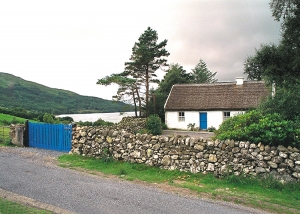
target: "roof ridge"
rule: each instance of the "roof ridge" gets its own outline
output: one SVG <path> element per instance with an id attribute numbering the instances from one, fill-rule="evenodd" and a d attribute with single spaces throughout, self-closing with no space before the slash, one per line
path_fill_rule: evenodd
<path id="1" fill-rule="evenodd" d="M 172 86 L 201 86 L 199 85 L 203 86 L 210 85 L 208 86 L 223 85 L 229 85 L 233 84 L 236 85 L 236 82 L 218 82 L 214 83 L 191 83 L 175 84 Z M 244 84 L 253 84 L 258 83 L 262 84 L 260 83 L 266 83 L 263 81 L 244 81 L 243 85 Z"/>

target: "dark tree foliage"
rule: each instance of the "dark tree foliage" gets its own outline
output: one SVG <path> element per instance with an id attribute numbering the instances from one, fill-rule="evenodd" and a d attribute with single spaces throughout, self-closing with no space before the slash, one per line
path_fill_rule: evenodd
<path id="1" fill-rule="evenodd" d="M 215 74 L 216 76 L 217 72 L 212 73 L 212 72 L 208 70 L 206 63 L 205 63 L 201 58 L 197 64 L 193 70 L 192 68 L 191 78 L 192 76 L 192 82 L 197 83 L 213 83 L 218 81 L 219 80 L 215 79 Z"/>
<path id="2" fill-rule="evenodd" d="M 218 80 L 214 78 L 217 72 L 213 73 L 208 70 L 205 62 L 200 59 L 200 60 L 192 71 L 192 72 L 188 73 L 184 70 L 182 66 L 178 64 L 171 64 L 165 75 L 163 80 L 159 84 L 157 89 L 152 91 L 151 96 L 150 108 L 149 109 L 151 114 L 157 114 L 163 121 L 165 120 L 164 109 L 164 105 L 171 90 L 174 84 L 182 84 L 205 83 L 212 83 Z"/>
<path id="3" fill-rule="evenodd" d="M 144 84 L 145 88 L 145 109 L 146 111 L 145 116 L 148 116 L 149 112 L 149 105 L 150 83 L 151 81 L 158 82 L 154 80 L 156 76 L 155 72 L 160 68 L 167 66 L 167 61 L 166 57 L 170 55 L 168 51 L 164 48 L 167 44 L 167 40 L 162 40 L 164 41 L 158 43 L 158 35 L 156 31 L 148 27 L 146 31 L 139 37 L 138 42 L 135 43 L 132 49 L 132 54 L 130 58 L 130 61 L 125 63 L 125 70 L 124 74 L 130 77 L 136 78 L 139 82 Z"/>
<path id="4" fill-rule="evenodd" d="M 300 121 L 300 110 L 299 106 L 300 96 L 300 86 L 293 86 L 293 90 L 289 90 L 282 88 L 277 89 L 276 91 L 276 95 L 274 98 L 270 97 L 267 101 L 263 103 L 259 106 L 259 110 L 264 113 L 268 114 L 275 113 L 280 113 L 281 116 L 286 119 L 293 121 Z"/>
<path id="5" fill-rule="evenodd" d="M 282 29 L 282 34 L 280 42 L 278 45 L 270 44 L 272 45 L 262 45 L 260 49 L 256 51 L 255 55 L 247 58 L 245 62 L 245 74 L 247 74 L 249 79 L 265 80 L 265 82 L 269 85 L 273 84 L 276 89 L 276 93 L 275 97 L 271 97 L 267 102 L 260 106 L 261 111 L 265 113 L 278 113 L 283 117 L 290 120 L 299 120 L 299 116 L 300 96 L 299 92 L 300 88 L 300 1 L 272 1 L 273 11 L 274 16 L 278 19 L 283 18 Z"/>
<path id="6" fill-rule="evenodd" d="M 272 16 L 278 21 L 282 18 L 285 19 L 286 17 L 290 17 L 294 15 L 294 13 L 299 5 L 299 0 L 272 0 L 270 3 L 270 7 L 272 12 Z"/>
<path id="7" fill-rule="evenodd" d="M 97 84 L 108 86 L 107 85 L 115 84 L 119 85 L 119 87 L 117 93 L 113 98 L 117 100 L 118 101 L 122 101 L 131 104 L 132 104 L 133 101 L 135 113 L 136 117 L 137 115 L 137 101 L 139 104 L 139 116 L 141 116 L 141 108 L 142 108 L 141 104 L 141 100 L 139 94 L 139 83 L 137 79 L 129 78 L 123 73 L 119 74 L 113 74 L 109 76 L 107 76 L 101 79 L 98 79 Z"/>
<path id="8" fill-rule="evenodd" d="M 245 62 L 245 74 L 247 74 L 249 79 L 255 79 L 259 80 L 263 79 L 268 83 L 266 84 L 276 83 L 276 86 L 287 88 L 299 83 L 300 75 L 300 1 L 287 0 L 281 1 L 277 1 L 273 0 L 271 3 L 271 7 L 275 18 L 279 19 L 284 16 L 282 27 L 282 37 L 279 45 L 262 45 L 260 49 L 256 51 L 255 55 L 247 58 Z"/>
<path id="9" fill-rule="evenodd" d="M 98 80 L 97 84 L 106 85 L 114 83 L 118 84 L 119 88 L 117 94 L 114 98 L 133 104 L 135 108 L 136 115 L 137 117 L 137 107 L 139 112 L 139 116 L 148 116 L 149 112 L 150 83 L 153 82 L 158 83 L 159 81 L 155 78 L 157 77 L 155 72 L 159 69 L 161 69 L 165 66 L 167 66 L 167 61 L 166 57 L 169 56 L 169 52 L 164 48 L 167 44 L 167 40 L 163 40 L 162 42 L 158 42 L 158 35 L 156 31 L 148 27 L 146 31 L 139 37 L 138 42 L 135 43 L 132 49 L 132 54 L 129 62 L 125 62 L 125 68 L 124 72 L 118 74 L 114 74 Z M 145 109 L 145 114 L 142 113 L 143 109 Z"/>
<path id="10" fill-rule="evenodd" d="M 184 70 L 182 66 L 178 64 L 171 64 L 166 72 L 164 79 L 160 82 L 157 90 L 153 90 L 151 94 L 150 110 L 150 114 L 157 114 L 164 121 L 165 116 L 164 113 L 164 105 L 170 92 L 172 87 L 174 84 L 178 84 L 191 83 L 192 79 L 191 75 Z"/>
<path id="11" fill-rule="evenodd" d="M 192 82 L 192 78 L 191 74 L 186 72 L 181 65 L 177 64 L 171 64 L 168 70 L 167 70 L 163 80 L 159 83 L 159 86 L 158 91 L 163 92 L 168 95 L 171 89 L 174 84 L 181 84 L 190 83 Z"/>

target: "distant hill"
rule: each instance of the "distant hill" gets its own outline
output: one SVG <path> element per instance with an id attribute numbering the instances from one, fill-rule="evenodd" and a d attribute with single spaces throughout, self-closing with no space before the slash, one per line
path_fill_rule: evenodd
<path id="1" fill-rule="evenodd" d="M 23 79 L 10 74 L 0 72 L 0 107 L 11 108 L 22 108 L 27 110 L 41 112 L 45 113 L 46 112 L 54 114 L 77 113 L 107 112 L 112 112 L 129 111 L 133 110 L 133 107 L 121 102 L 117 102 L 89 96 L 83 96 L 70 91 L 52 88 L 29 81 Z"/>

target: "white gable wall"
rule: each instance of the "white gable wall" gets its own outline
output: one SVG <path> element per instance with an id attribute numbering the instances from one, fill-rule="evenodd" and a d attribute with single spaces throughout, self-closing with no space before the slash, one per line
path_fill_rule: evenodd
<path id="1" fill-rule="evenodd" d="M 199 117 L 200 112 L 206 112 L 207 114 L 207 127 L 215 127 L 217 130 L 223 121 L 223 111 L 184 111 L 185 115 L 185 121 L 179 121 L 179 111 L 166 111 L 165 114 L 165 121 L 168 128 L 183 129 L 188 129 L 188 124 L 193 123 L 195 123 L 195 127 L 199 127 L 200 125 L 200 115 Z M 244 113 L 244 111 L 229 111 L 231 117 L 236 115 L 239 114 Z"/>

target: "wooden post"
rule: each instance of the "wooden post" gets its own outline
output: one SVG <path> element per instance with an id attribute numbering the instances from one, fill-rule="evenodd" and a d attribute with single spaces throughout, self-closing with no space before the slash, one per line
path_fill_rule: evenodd
<path id="1" fill-rule="evenodd" d="M 28 120 L 25 120 L 25 126 L 24 139 L 23 144 L 25 147 L 29 147 L 29 124 Z"/>

